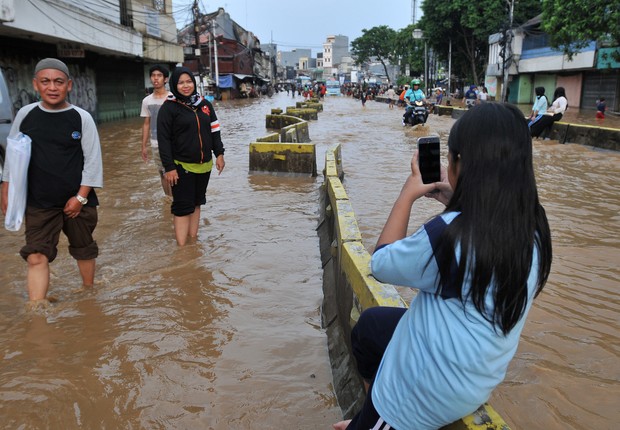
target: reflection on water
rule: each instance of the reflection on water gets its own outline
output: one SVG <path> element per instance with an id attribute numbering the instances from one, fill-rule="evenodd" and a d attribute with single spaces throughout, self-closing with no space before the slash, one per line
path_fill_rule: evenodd
<path id="1" fill-rule="evenodd" d="M 292 106 L 293 99 L 284 93 L 270 99 L 223 102 L 215 106 L 222 123 L 227 165 L 224 173 L 211 179 L 197 244 L 176 249 L 168 200 L 163 194 L 153 166 L 140 162 L 140 118 L 100 126 L 104 153 L 105 187 L 100 193 L 100 223 L 95 233 L 101 249 L 95 290 L 74 295 L 79 276 L 62 240 L 52 271 L 52 291 L 61 301 L 43 314 L 25 314 L 25 264 L 17 254 L 24 237 L 4 231 L 0 234 L 0 341 L 3 346 L 0 374 L 0 411 L 4 428 L 99 428 L 218 429 L 327 428 L 341 416 L 332 389 L 324 332 L 320 329 L 321 267 L 316 229 L 320 178 L 248 175 L 248 142 L 267 134 L 263 120 L 272 108 Z M 549 216 L 554 242 L 554 262 L 548 285 L 533 307 L 517 354 L 504 383 L 495 392 L 490 402 L 515 429 L 612 429 L 620 419 L 617 404 L 620 397 L 619 349 L 620 303 L 618 298 L 620 222 L 620 154 L 582 146 L 536 141 L 534 151 L 540 194 Z M 407 174 L 417 132 L 400 126 L 401 110 L 377 103 L 361 104 L 349 98 L 328 98 L 318 120 L 310 123 L 310 135 L 317 148 L 319 173 L 323 167 L 325 149 L 341 143 L 346 185 L 367 249 L 371 250 Z M 427 199 L 414 207 L 412 229 L 443 209 L 440 203 Z M 428 132 L 439 134 L 445 144 L 453 119 L 431 115 Z"/>

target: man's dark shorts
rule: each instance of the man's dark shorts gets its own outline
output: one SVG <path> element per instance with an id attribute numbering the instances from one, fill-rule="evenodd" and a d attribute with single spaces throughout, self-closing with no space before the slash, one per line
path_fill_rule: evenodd
<path id="1" fill-rule="evenodd" d="M 75 260 L 88 260 L 95 259 L 98 255 L 98 247 L 92 236 L 98 221 L 98 216 L 96 207 L 83 206 L 77 218 L 70 218 L 65 215 L 62 208 L 53 208 L 41 209 L 28 206 L 26 210 L 25 224 L 26 244 L 20 251 L 20 255 L 26 260 L 30 254 L 40 253 L 46 256 L 51 263 L 56 257 L 60 233 L 62 230 L 69 240 L 69 253 Z"/>

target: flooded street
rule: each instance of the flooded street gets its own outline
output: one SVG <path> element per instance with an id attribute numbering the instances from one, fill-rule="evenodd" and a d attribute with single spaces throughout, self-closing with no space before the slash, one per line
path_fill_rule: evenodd
<path id="1" fill-rule="evenodd" d="M 104 157 L 104 187 L 100 192 L 99 224 L 95 233 L 100 249 L 95 291 L 74 294 L 80 283 L 75 264 L 69 256 L 63 236 L 57 260 L 51 264 L 52 276 L 50 293 L 60 301 L 43 315 L 27 314 L 24 309 L 26 266 L 17 253 L 23 242 L 23 234 L 0 233 L 0 340 L 2 345 L 0 375 L 0 428 L 177 429 L 272 429 L 289 422 L 288 428 L 307 429 L 327 428 L 342 417 L 332 387 L 325 334 L 320 325 L 320 306 L 322 298 L 322 272 L 316 232 L 319 182 L 314 178 L 295 178 L 248 175 L 248 143 L 266 134 L 265 116 L 275 104 L 266 99 L 216 106 L 222 125 L 227 164 L 224 173 L 211 179 L 197 245 L 176 249 L 168 198 L 164 196 L 154 167 L 140 161 L 140 118 L 99 125 Z"/>
<path id="2" fill-rule="evenodd" d="M 248 143 L 267 134 L 264 116 L 277 107 L 285 109 L 296 101 L 284 92 L 271 98 L 216 103 L 226 152 L 226 170 L 211 178 L 197 243 L 178 250 L 175 243 L 168 198 L 164 196 L 154 167 L 140 162 L 140 118 L 99 125 L 104 157 L 104 187 L 100 192 L 99 224 L 95 233 L 100 249 L 95 290 L 78 293 L 79 275 L 62 237 L 57 260 L 51 266 L 52 277 L 50 293 L 60 300 L 51 308 L 35 315 L 24 310 L 26 265 L 18 255 L 24 234 L 0 232 L 0 404 L 1 428 L 128 429 L 327 429 L 342 416 L 332 389 L 325 334 L 320 325 L 322 273 L 317 236 L 318 190 L 323 178 L 248 175 Z M 546 429 L 613 429 L 620 420 L 620 296 L 620 154 L 581 146 L 535 141 L 534 152 L 540 196 L 550 220 L 554 244 L 554 260 L 548 285 L 535 303 L 505 382 L 495 392 L 489 402 L 515 430 Z M 325 149 L 341 143 L 346 187 L 367 248 L 371 251 L 391 207 L 407 175 L 416 135 L 400 125 L 401 109 L 389 110 L 385 104 L 335 97 L 326 99 L 318 120 L 310 123 L 310 137 L 317 146 L 318 172 L 323 168 Z M 444 207 L 430 199 L 415 207 L 410 227 L 415 228 Z M 443 153 L 453 119 L 430 115 L 428 128 L 442 137 Z"/>

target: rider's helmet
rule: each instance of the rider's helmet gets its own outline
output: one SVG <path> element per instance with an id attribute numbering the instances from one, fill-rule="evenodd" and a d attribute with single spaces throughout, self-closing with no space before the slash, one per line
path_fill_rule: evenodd
<path id="1" fill-rule="evenodd" d="M 414 85 L 418 85 L 419 87 L 420 83 L 420 80 L 418 79 L 415 79 L 411 80 L 411 86 L 413 87 Z"/>

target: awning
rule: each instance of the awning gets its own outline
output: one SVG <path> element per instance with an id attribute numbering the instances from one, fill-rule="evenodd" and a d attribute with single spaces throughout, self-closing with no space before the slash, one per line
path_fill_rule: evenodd
<path id="1" fill-rule="evenodd" d="M 237 74 L 233 74 L 234 77 L 241 80 L 248 78 L 254 78 L 254 76 L 253 75 Z"/>

